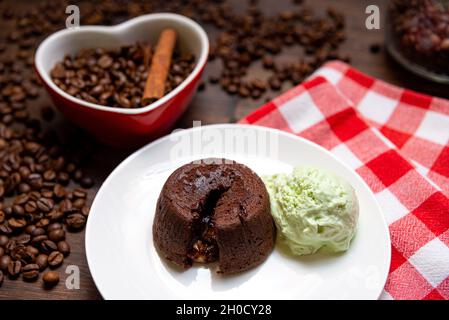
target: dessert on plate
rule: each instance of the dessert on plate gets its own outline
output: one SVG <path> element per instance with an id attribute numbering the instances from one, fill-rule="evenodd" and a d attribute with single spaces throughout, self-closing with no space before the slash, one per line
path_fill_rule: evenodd
<path id="1" fill-rule="evenodd" d="M 177 265 L 188 268 L 194 263 L 207 263 L 218 262 L 218 273 L 229 274 L 240 272 L 261 264 L 271 252 L 274 246 L 276 230 L 270 211 L 269 195 L 263 182 L 258 175 L 246 166 L 230 160 L 222 159 L 205 159 L 187 164 L 174 171 L 165 182 L 158 200 L 153 225 L 153 237 L 155 245 L 161 255 Z"/>
<path id="2" fill-rule="evenodd" d="M 272 212 L 278 231 L 278 241 L 294 255 L 312 254 L 318 252 L 340 252 L 348 250 L 352 239 L 355 235 L 359 212 L 358 202 L 353 188 L 347 182 L 333 174 L 316 168 L 308 167 L 298 167 L 288 174 L 278 174 L 264 178 L 271 198 Z"/>

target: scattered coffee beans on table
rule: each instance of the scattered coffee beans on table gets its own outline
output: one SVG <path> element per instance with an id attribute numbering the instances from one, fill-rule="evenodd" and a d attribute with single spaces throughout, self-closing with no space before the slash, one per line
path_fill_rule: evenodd
<path id="1" fill-rule="evenodd" d="M 100 105 L 121 108 L 138 108 L 146 106 L 141 101 L 149 69 L 149 64 L 152 55 L 145 44 L 135 44 L 111 50 L 101 49 L 84 49 L 73 57 L 67 56 L 52 69 L 51 76 L 56 85 L 69 94 L 77 98 Z M 165 89 L 166 95 L 177 86 L 190 74 L 194 67 L 195 57 L 191 54 L 183 54 L 175 53 L 166 82 Z"/>
<path id="2" fill-rule="evenodd" d="M 89 211 L 88 202 L 88 192 L 84 187 L 92 187 L 93 181 L 83 173 L 78 164 L 83 157 L 81 148 L 76 154 L 64 148 L 58 136 L 50 130 L 44 129 L 41 122 L 32 116 L 34 101 L 40 94 L 39 83 L 32 69 L 32 61 L 33 53 L 41 36 L 54 30 L 56 26 L 49 25 L 48 21 L 41 24 L 33 22 L 44 14 L 36 8 L 26 14 L 8 15 L 8 19 L 15 18 L 14 34 L 10 34 L 8 47 L 0 50 L 0 228 L 0 285 L 4 284 L 6 278 L 13 280 L 20 279 L 29 282 L 37 281 L 39 274 L 50 266 L 55 268 L 63 263 L 65 257 L 70 254 L 70 247 L 66 240 L 66 231 L 80 231 L 85 225 Z M 74 140 L 67 143 L 73 144 Z"/>
<path id="3" fill-rule="evenodd" d="M 220 31 L 215 44 L 211 47 L 210 59 L 220 58 L 224 67 L 218 79 L 214 77 L 210 79 L 210 83 L 219 83 L 222 88 L 231 94 L 237 94 L 244 98 L 248 97 L 259 99 L 267 90 L 279 91 L 284 83 L 295 85 L 300 83 L 317 68 L 328 60 L 339 59 L 348 61 L 348 57 L 342 56 L 338 51 L 339 46 L 345 39 L 344 27 L 345 23 L 343 15 L 332 8 L 328 8 L 326 18 L 317 18 L 312 11 L 305 8 L 301 8 L 282 12 L 277 15 L 266 16 L 258 6 L 254 4 L 249 6 L 243 14 L 235 13 L 227 2 L 222 4 L 206 6 L 203 12 L 198 14 L 199 20 L 214 24 Z M 278 63 L 275 57 L 285 49 L 294 45 L 299 45 L 305 53 L 302 57 L 286 63 Z M 271 76 L 267 80 L 251 77 L 248 71 L 252 63 L 261 60 L 263 66 L 267 71 L 271 71 Z"/>

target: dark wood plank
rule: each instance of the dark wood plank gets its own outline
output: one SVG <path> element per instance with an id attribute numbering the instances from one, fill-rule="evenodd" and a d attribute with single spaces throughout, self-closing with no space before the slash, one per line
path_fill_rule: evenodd
<path id="1" fill-rule="evenodd" d="M 449 97 L 447 86 L 437 85 L 414 76 L 404 70 L 388 57 L 383 49 L 379 54 L 371 54 L 369 48 L 372 44 L 383 44 L 384 35 L 383 30 L 375 31 L 368 31 L 365 27 L 365 8 L 373 1 L 347 0 L 343 1 L 321 0 L 308 0 L 308 5 L 318 11 L 323 12 L 330 5 L 334 6 L 346 15 L 348 39 L 343 46 L 343 52 L 348 53 L 352 58 L 352 65 L 364 72 L 397 85 L 443 97 Z M 84 232 L 75 234 L 70 234 L 69 238 L 72 248 L 72 253 L 60 269 L 62 279 L 58 286 L 52 290 L 44 290 L 39 283 L 26 283 L 21 280 L 12 281 L 7 279 L 0 289 L 0 299 L 101 299 L 89 272 L 84 251 Z M 178 127 L 192 127 L 192 120 L 201 120 L 203 124 L 235 122 L 262 104 L 268 97 L 274 97 L 276 93 L 268 93 L 258 100 L 242 99 L 235 96 L 230 96 L 224 92 L 216 85 L 207 84 L 205 90 L 197 94 L 189 109 L 179 122 Z M 95 178 L 96 186 L 91 194 L 91 198 L 101 183 L 118 163 L 122 161 L 131 151 L 115 150 L 105 147 L 98 147 L 86 170 Z M 79 266 L 81 273 L 81 288 L 77 290 L 68 290 L 65 286 L 66 275 L 64 271 L 67 265 L 74 265 Z M 268 12 L 287 9 L 292 5 L 288 0 L 278 0 L 274 2 L 270 0 L 264 0 L 259 3 Z M 70 137 L 68 132 L 77 131 L 67 120 L 59 116 L 49 124 L 56 129 Z M 35 112 L 50 103 L 47 97 L 44 95 L 32 105 Z M 205 70 L 205 80 L 209 76 L 218 73 L 218 61 L 214 61 Z M 35 2 L 2 1 L 0 8 L 13 3 L 17 6 L 33 6 Z M 255 63 L 251 68 L 251 76 L 265 76 L 259 63 Z M 293 49 L 281 55 L 287 59 L 294 59 L 298 53 Z M 231 1 L 238 8 L 242 8 L 244 1 Z M 8 32 L 10 27 L 0 22 L 3 32 Z M 383 7 L 387 0 L 375 1 Z M 61 6 L 61 10 L 66 9 Z"/>

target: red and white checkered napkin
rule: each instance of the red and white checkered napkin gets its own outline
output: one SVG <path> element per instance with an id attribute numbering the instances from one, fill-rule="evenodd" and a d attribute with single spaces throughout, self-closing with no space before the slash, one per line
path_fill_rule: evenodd
<path id="1" fill-rule="evenodd" d="M 240 122 L 276 128 L 296 134 L 322 145 L 354 169 L 371 187 L 384 211 L 389 225 L 392 244 L 392 259 L 390 273 L 382 298 L 387 299 L 449 299 L 449 197 L 449 133 L 449 102 L 395 87 L 367 76 L 341 62 L 330 62 L 317 71 L 317 76 L 281 95 L 246 117 Z"/>

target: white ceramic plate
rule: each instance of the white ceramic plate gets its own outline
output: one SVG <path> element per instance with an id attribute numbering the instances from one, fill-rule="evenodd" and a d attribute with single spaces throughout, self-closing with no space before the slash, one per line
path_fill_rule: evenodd
<path id="1" fill-rule="evenodd" d="M 387 226 L 380 208 L 369 188 L 357 174 L 320 146 L 285 132 L 256 126 L 234 125 L 214 125 L 180 131 L 160 139 L 144 147 L 126 159 L 114 170 L 101 187 L 92 206 L 86 232 L 86 250 L 89 267 L 97 287 L 105 299 L 378 299 L 387 278 L 390 263 L 390 240 Z M 156 202 L 162 186 L 170 173 L 180 166 L 190 161 L 211 156 L 230 158 L 247 165 L 260 175 L 290 171 L 294 165 L 311 165 L 329 170 L 347 179 L 356 190 L 360 206 L 360 216 L 357 234 L 347 252 L 339 255 L 311 255 L 294 259 L 284 256 L 276 248 L 266 261 L 258 267 L 234 276 L 220 276 L 203 266 L 195 266 L 186 271 L 181 271 L 162 260 L 153 246 L 152 235 L 152 225 Z M 237 129 L 239 137 L 234 146 L 224 143 L 227 133 L 234 134 Z M 201 143 L 192 142 L 200 137 Z"/>

